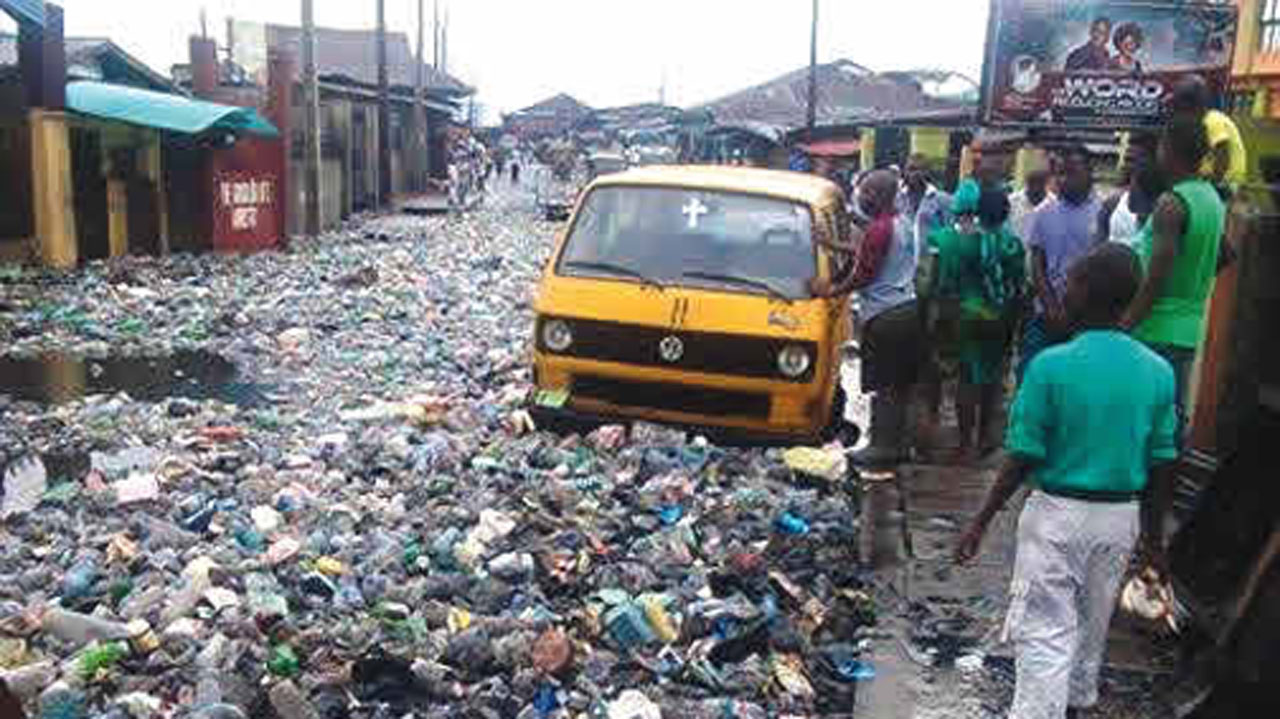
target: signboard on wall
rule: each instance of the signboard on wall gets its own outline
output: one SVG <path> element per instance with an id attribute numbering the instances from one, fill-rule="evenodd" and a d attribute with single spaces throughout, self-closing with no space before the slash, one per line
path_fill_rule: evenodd
<path id="1" fill-rule="evenodd" d="M 232 24 L 231 39 L 230 37 L 232 56 L 236 64 L 243 68 L 248 79 L 263 87 L 268 86 L 268 48 L 267 27 L 264 23 L 235 20 Z"/>
<path id="2" fill-rule="evenodd" d="M 275 245 L 281 235 L 283 213 L 277 201 L 278 182 L 276 174 L 231 170 L 216 172 L 214 178 L 214 246 L 221 250 L 255 250 Z"/>
<path id="3" fill-rule="evenodd" d="M 1133 128 L 1160 125 L 1166 114 L 1171 87 L 1185 76 L 1200 75 L 1217 95 L 1228 88 L 1238 14 L 1233 4 L 1139 0 L 992 0 L 982 84 L 982 119 L 995 126 Z"/>

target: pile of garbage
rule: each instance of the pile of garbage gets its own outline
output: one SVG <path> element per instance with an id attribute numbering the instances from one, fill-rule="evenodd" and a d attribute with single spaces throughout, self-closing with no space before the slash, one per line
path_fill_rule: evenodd
<path id="1" fill-rule="evenodd" d="M 180 380 L 169 397 L 140 399 L 123 390 L 27 400 L 0 385 L 0 668 L 7 700 L 44 719 L 479 717 L 646 719 L 848 715 L 857 685 L 875 675 L 866 647 L 877 613 L 855 562 L 856 530 L 840 450 L 725 449 L 665 428 L 607 426 L 579 438 L 540 432 L 519 409 L 531 383 L 526 358 L 530 293 L 555 228 L 494 202 L 490 208 L 461 218 L 394 217 L 363 221 L 285 252 L 242 257 L 188 256 L 94 264 L 69 277 L 8 268 L 0 278 L 0 331 L 8 357 L 39 358 L 55 351 L 81 358 L 79 386 L 100 389 L 111 376 L 94 361 L 199 350 L 229 361 L 253 394 L 185 391 Z"/>

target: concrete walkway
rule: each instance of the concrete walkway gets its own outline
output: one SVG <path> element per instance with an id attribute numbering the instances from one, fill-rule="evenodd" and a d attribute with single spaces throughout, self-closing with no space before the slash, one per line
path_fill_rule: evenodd
<path id="1" fill-rule="evenodd" d="M 956 567 L 951 560 L 952 550 L 971 517 L 977 512 L 995 478 L 998 456 L 976 466 L 909 465 L 902 469 L 900 485 L 904 497 L 894 485 L 884 486 L 878 504 L 874 566 L 880 612 L 880 631 L 873 646 L 877 678 L 859 687 L 857 716 L 878 719 L 1004 718 L 1013 685 L 1011 647 L 1000 642 L 1008 587 L 1014 562 L 1016 522 L 1025 496 L 1021 493 L 994 519 L 979 559 L 972 567 Z M 1110 638 L 1102 701 L 1096 717 L 1154 718 L 1166 716 L 1159 702 L 1159 685 L 1172 668 L 1173 651 L 1168 642 L 1153 641 L 1147 630 L 1117 613 Z M 904 506 L 914 557 L 905 556 L 900 504 Z"/>

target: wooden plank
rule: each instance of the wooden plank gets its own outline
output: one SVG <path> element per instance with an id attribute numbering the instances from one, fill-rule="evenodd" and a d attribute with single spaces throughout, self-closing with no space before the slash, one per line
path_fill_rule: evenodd
<path id="1" fill-rule="evenodd" d="M 29 112 L 29 125 L 31 133 L 33 188 L 33 205 L 40 258 L 46 266 L 59 269 L 72 269 L 78 262 L 76 223 L 71 174 L 70 143 L 66 113 L 33 107 Z"/>
<path id="2" fill-rule="evenodd" d="M 107 181 L 108 237 L 109 257 L 114 258 L 122 257 L 128 254 L 128 198 L 127 183 L 124 179 L 117 177 L 109 177 Z"/>
<path id="3" fill-rule="evenodd" d="M 1257 593 L 1262 580 L 1268 571 L 1280 556 L 1280 528 L 1276 528 L 1272 533 L 1264 550 L 1260 555 L 1244 584 L 1238 597 L 1227 625 L 1219 637 L 1218 643 L 1220 647 L 1225 646 L 1230 640 L 1241 620 L 1247 613 Z"/>
<path id="4" fill-rule="evenodd" d="M 170 224 L 167 187 L 163 163 L 162 143 L 163 139 L 162 133 L 154 132 L 147 148 L 149 160 L 149 167 L 154 174 L 155 191 L 159 230 L 158 235 L 158 253 L 164 257 L 170 253 Z"/>

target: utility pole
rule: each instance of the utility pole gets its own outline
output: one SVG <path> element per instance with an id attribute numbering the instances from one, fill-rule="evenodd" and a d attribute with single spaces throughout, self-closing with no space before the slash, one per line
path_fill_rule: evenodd
<path id="1" fill-rule="evenodd" d="M 425 0 L 418 0 L 417 5 L 418 14 L 416 76 L 415 91 L 415 128 L 417 141 L 414 145 L 414 161 L 411 166 L 415 168 L 414 188 L 418 191 L 425 191 L 428 171 L 427 149 L 429 145 L 425 96 L 424 19 Z"/>
<path id="2" fill-rule="evenodd" d="M 817 85 L 817 47 L 819 0 L 812 0 L 811 40 L 809 74 L 807 112 L 807 140 L 812 143 L 816 119 Z"/>
<path id="3" fill-rule="evenodd" d="M 449 14 L 449 8 L 447 4 L 445 10 L 444 21 L 441 30 L 440 71 L 448 73 L 448 48 Z"/>
<path id="4" fill-rule="evenodd" d="M 434 0 L 433 13 L 433 68 L 440 69 L 440 29 L 439 0 Z"/>
<path id="5" fill-rule="evenodd" d="M 382 206 L 390 202 L 391 186 L 390 109 L 389 84 L 387 61 L 385 0 L 377 0 L 377 52 L 378 76 L 378 205 Z"/>
<path id="6" fill-rule="evenodd" d="M 302 56 L 304 79 L 305 122 L 304 175 L 305 192 L 304 229 L 306 236 L 313 238 L 320 234 L 320 152 L 319 89 L 315 55 L 315 37 L 313 7 L 313 0 L 302 0 Z"/>

